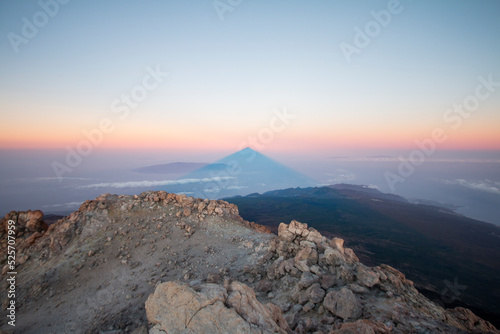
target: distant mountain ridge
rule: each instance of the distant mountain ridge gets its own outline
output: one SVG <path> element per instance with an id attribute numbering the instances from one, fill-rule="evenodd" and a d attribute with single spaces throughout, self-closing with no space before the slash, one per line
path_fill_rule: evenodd
<path id="1" fill-rule="evenodd" d="M 382 193 L 377 189 L 368 186 L 347 184 L 336 184 L 327 186 L 317 187 L 299 188 L 301 187 L 276 190 L 269 191 L 262 194 L 256 193 L 247 196 L 251 197 L 266 196 L 293 197 L 302 196 L 302 197 L 309 196 L 331 198 L 347 196 L 353 198 L 359 197 L 359 194 L 367 195 L 377 199 L 382 199 L 405 203 L 409 203 L 406 199 L 398 195 Z"/>
<path id="2" fill-rule="evenodd" d="M 342 192 L 343 194 L 348 195 L 355 197 L 357 193 L 363 193 L 378 199 L 397 201 L 396 202 L 408 203 L 408 200 L 398 195 L 392 194 L 383 193 L 377 189 L 373 187 L 360 185 L 344 184 L 329 185 L 330 188 L 338 190 Z"/>

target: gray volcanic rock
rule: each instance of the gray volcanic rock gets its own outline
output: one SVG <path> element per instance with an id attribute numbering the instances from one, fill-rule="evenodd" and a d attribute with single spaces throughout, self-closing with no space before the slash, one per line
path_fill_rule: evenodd
<path id="1" fill-rule="evenodd" d="M 356 276 L 360 285 L 367 287 L 372 287 L 379 283 L 380 281 L 380 274 L 370 269 L 365 266 L 360 264 L 357 268 Z"/>
<path id="2" fill-rule="evenodd" d="M 271 234 L 267 228 L 245 221 L 239 217 L 237 207 L 224 201 L 198 199 L 159 191 L 130 196 L 102 195 L 94 200 L 83 203 L 79 210 L 53 224 L 45 230 L 40 213 L 11 213 L 3 219 L 0 235 L 5 246 L 6 220 L 16 217 L 19 227 L 16 260 L 16 333 L 242 333 L 468 333 L 499 333 L 492 325 L 463 308 L 446 310 L 425 298 L 401 272 L 387 265 L 368 267 L 360 263 L 353 251 L 340 238 L 328 239 L 303 223 L 280 224 L 278 237 Z M 0 250 L 0 265 L 6 265 L 6 246 Z M 3 316 L 0 320 L 0 331 L 11 329 Z M 4 311 L 9 301 L 3 293 L 1 300 Z M 2 280 L 0 288 L 6 292 L 8 281 Z"/>
<path id="3" fill-rule="evenodd" d="M 361 306 L 353 292 L 346 287 L 344 287 L 337 291 L 332 291 L 327 294 L 323 302 L 324 307 L 330 311 L 333 314 L 343 319 L 355 318 L 359 318 L 361 314 Z"/>

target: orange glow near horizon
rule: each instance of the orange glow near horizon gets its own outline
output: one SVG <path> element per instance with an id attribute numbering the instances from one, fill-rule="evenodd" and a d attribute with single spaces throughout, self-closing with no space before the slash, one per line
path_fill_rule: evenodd
<path id="1" fill-rule="evenodd" d="M 329 131 L 325 129 L 315 131 L 311 129 L 292 129 L 275 134 L 271 140 L 257 131 L 240 132 L 232 131 L 223 128 L 206 130 L 200 127 L 185 131 L 181 128 L 173 128 L 164 130 L 158 126 L 151 128 L 143 128 L 138 131 L 125 127 L 103 135 L 102 141 L 93 148 L 112 149 L 159 149 L 182 150 L 218 150 L 235 151 L 242 146 L 249 146 L 274 151 L 300 151 L 340 149 L 415 149 L 415 140 L 422 140 L 431 138 L 431 131 L 421 131 L 400 129 L 396 131 L 370 129 L 334 129 Z M 68 146 L 75 147 L 87 138 L 80 132 L 69 129 L 62 131 L 47 128 L 31 129 L 18 129 L 9 133 L 4 127 L 0 134 L 0 149 L 60 149 Z M 469 129 L 455 132 L 451 130 L 446 131 L 447 138 L 444 142 L 436 144 L 439 149 L 494 150 L 500 150 L 500 134 L 492 123 L 489 127 Z"/>

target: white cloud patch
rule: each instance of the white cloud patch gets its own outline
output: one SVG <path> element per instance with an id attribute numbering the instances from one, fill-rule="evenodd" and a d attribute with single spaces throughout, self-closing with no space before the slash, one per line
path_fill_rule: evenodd
<path id="1" fill-rule="evenodd" d="M 248 188 L 247 186 L 229 186 L 224 189 L 233 190 L 240 190 Z"/>
<path id="2" fill-rule="evenodd" d="M 77 188 L 127 188 L 150 187 L 162 186 L 175 185 L 179 185 L 196 183 L 219 182 L 235 178 L 227 176 L 228 177 L 223 177 L 203 178 L 199 179 L 195 178 L 172 180 L 145 181 L 131 181 L 123 182 L 103 183 L 99 183 L 87 185 L 80 186 Z"/>
<path id="3" fill-rule="evenodd" d="M 57 204 L 49 205 L 44 205 L 43 208 L 62 209 L 78 207 L 83 203 L 83 201 L 81 202 L 70 202 Z"/>
<path id="4" fill-rule="evenodd" d="M 222 188 L 216 187 L 212 188 L 209 188 L 203 189 L 203 192 L 206 193 L 218 193 L 222 190 L 220 189 Z"/>
<path id="5" fill-rule="evenodd" d="M 356 179 L 356 177 L 353 173 L 343 169 L 337 169 L 337 173 L 334 174 L 330 173 L 326 173 L 326 174 L 329 178 L 326 180 L 322 182 L 322 184 L 329 185 L 343 183 L 347 183 L 352 181 Z"/>
<path id="6" fill-rule="evenodd" d="M 454 180 L 443 180 L 443 183 L 450 185 L 456 185 L 460 186 L 474 190 L 500 195 L 500 182 L 492 181 L 488 179 L 482 180 L 478 180 L 480 181 L 474 180 L 456 179 Z"/>
<path id="7" fill-rule="evenodd" d="M 247 186 L 228 186 L 226 187 L 216 187 L 203 189 L 203 192 L 208 193 L 218 193 L 222 191 L 223 190 L 240 190 L 248 188 Z"/>
<path id="8" fill-rule="evenodd" d="M 16 181 L 29 183 L 27 182 L 38 182 L 36 183 L 45 182 L 58 182 L 58 184 L 61 180 L 66 181 L 85 181 L 92 180 L 91 178 L 75 177 L 59 177 L 61 178 L 55 177 L 36 177 L 32 178 L 21 178 L 13 179 Z"/>

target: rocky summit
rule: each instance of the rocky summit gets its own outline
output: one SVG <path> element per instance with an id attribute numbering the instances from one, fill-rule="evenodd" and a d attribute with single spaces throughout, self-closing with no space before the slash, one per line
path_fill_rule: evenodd
<path id="1" fill-rule="evenodd" d="M 224 201 L 200 199 L 159 191 L 132 196 L 104 195 L 82 204 L 79 210 L 49 226 L 44 221 L 42 211 L 10 212 L 0 223 L 2 277 L 13 270 L 8 265 L 7 245 L 9 226 L 15 224 L 16 271 L 15 283 L 16 327 L 9 326 L 6 310 L 10 300 L 3 292 L 8 290 L 10 282 L 3 278 L 1 283 L 2 313 L 0 324 L 1 333 L 133 333 L 137 334 L 208 333 L 500 333 L 490 324 L 464 308 L 444 309 L 421 295 L 403 273 L 387 265 L 369 267 L 360 263 L 354 252 L 339 238 L 328 239 L 306 224 L 295 221 L 279 224 L 278 236 L 271 234 L 267 228 L 244 220 L 239 216 L 237 207 Z"/>

